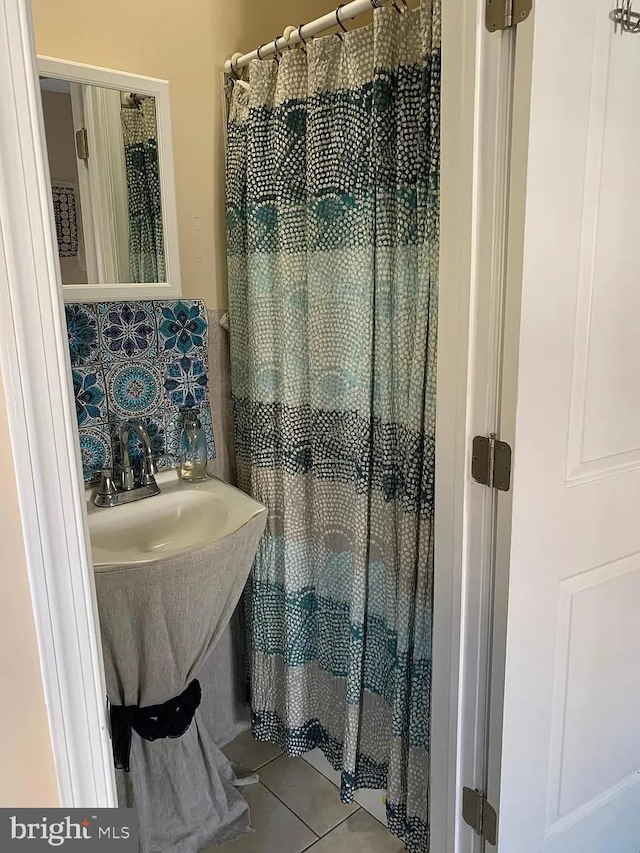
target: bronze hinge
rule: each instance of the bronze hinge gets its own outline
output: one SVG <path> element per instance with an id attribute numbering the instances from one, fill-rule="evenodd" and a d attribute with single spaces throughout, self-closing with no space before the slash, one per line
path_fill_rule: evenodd
<path id="1" fill-rule="evenodd" d="M 485 26 L 491 32 L 502 30 L 513 27 L 527 19 L 532 9 L 532 4 L 533 0 L 486 0 L 485 13 Z"/>

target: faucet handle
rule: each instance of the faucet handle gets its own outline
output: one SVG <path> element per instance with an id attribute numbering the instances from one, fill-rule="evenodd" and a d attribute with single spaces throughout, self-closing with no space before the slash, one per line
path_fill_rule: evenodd
<path id="1" fill-rule="evenodd" d="M 145 453 L 141 465 L 141 471 L 140 486 L 149 485 L 155 482 L 154 476 L 157 472 L 158 469 L 154 458 L 151 454 Z"/>
<path id="2" fill-rule="evenodd" d="M 133 467 L 131 464 L 122 466 L 120 476 L 122 488 L 125 491 L 129 491 L 133 489 L 135 485 L 135 479 Z"/>
<path id="3" fill-rule="evenodd" d="M 108 468 L 100 470 L 100 479 L 97 494 L 101 496 L 108 497 L 115 495 L 118 491 L 116 484 L 113 478 L 113 474 L 112 469 Z"/>

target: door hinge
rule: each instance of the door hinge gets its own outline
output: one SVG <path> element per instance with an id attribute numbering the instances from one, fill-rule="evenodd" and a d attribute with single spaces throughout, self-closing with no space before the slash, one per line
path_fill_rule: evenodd
<path id="1" fill-rule="evenodd" d="M 75 136 L 76 150 L 78 159 L 84 160 L 88 160 L 89 155 L 88 152 L 88 143 L 87 130 L 83 127 L 76 132 Z"/>
<path id="2" fill-rule="evenodd" d="M 502 30 L 513 27 L 527 19 L 532 9 L 533 0 L 486 0 L 485 13 L 485 26 L 491 32 Z"/>
<path id="3" fill-rule="evenodd" d="M 463 787 L 462 815 L 465 822 L 490 844 L 496 845 L 497 839 L 497 815 L 496 811 L 480 791 Z"/>
<path id="4" fill-rule="evenodd" d="M 507 492 L 510 488 L 512 451 L 508 443 L 497 440 L 495 433 L 488 436 L 475 436 L 473 440 L 472 453 L 472 477 L 477 482 L 495 489 Z"/>

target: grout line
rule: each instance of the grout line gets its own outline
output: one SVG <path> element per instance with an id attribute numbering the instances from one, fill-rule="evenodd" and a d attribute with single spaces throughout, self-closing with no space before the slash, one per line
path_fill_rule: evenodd
<path id="1" fill-rule="evenodd" d="M 335 781 L 319 769 L 311 762 L 305 757 L 306 754 L 301 756 L 306 763 L 311 767 L 325 779 L 330 782 L 333 786 L 340 790 L 340 783 Z M 331 769 L 335 772 L 341 772 L 336 770 L 330 765 L 329 765 Z"/>
<path id="2" fill-rule="evenodd" d="M 356 803 L 356 807 L 353 812 L 350 813 L 341 819 L 335 826 L 331 827 L 327 832 L 320 836 L 321 839 L 325 837 L 334 830 L 358 812 L 356 811 L 362 810 L 362 807 L 357 804 Z"/>
<path id="3" fill-rule="evenodd" d="M 373 812 L 369 811 L 366 807 L 359 804 L 360 808 L 365 811 L 385 829 L 389 832 L 391 832 L 387 824 L 380 820 Z M 361 790 L 373 790 L 371 789 L 358 789 Z"/>
<path id="4" fill-rule="evenodd" d="M 261 779 L 258 781 L 277 798 L 291 812 L 306 826 L 317 836 L 318 840 L 326 835 L 354 814 L 359 810 L 363 810 L 389 832 L 390 832 L 388 825 L 382 821 L 371 811 L 367 807 L 362 805 L 355 800 L 353 802 L 357 808 L 351 813 L 342 819 L 332 828 L 322 835 L 319 835 L 291 808 Z M 337 792 L 340 793 L 340 786 L 305 759 L 304 756 L 298 756 L 323 779 L 333 785 Z M 276 760 L 284 756 L 289 757 L 283 751 L 279 755 L 275 756 L 250 772 L 259 775 L 259 770 Z M 357 790 L 374 790 L 362 788 Z"/>
<path id="5" fill-rule="evenodd" d="M 354 800 L 352 805 L 355 805 L 355 809 L 341 819 L 332 827 L 318 837 L 323 838 L 347 820 L 359 810 L 363 807 Z M 337 793 L 339 802 L 340 789 L 337 785 L 314 766 L 308 762 L 305 763 L 323 780 L 328 782 L 333 785 Z M 304 756 L 302 756 L 302 757 L 304 761 Z M 341 803 L 343 805 L 347 804 Z"/>
<path id="6" fill-rule="evenodd" d="M 316 836 L 316 841 L 326 836 L 362 808 L 360 804 L 354 803 L 356 807 L 353 811 L 346 815 L 333 826 L 324 833 L 320 834 L 315 830 L 290 806 L 274 791 L 273 791 L 265 781 L 260 780 L 260 783 L 277 799 L 300 821 Z M 319 776 L 326 781 L 330 781 L 321 773 L 317 769 L 312 767 Z M 315 841 L 311 843 L 315 845 Z"/>
<path id="7" fill-rule="evenodd" d="M 295 817 L 308 829 L 312 832 L 315 837 L 315 839 L 312 843 L 320 839 L 321 835 L 320 837 L 290 806 L 282 800 L 280 796 L 270 788 L 269 788 L 267 784 L 260 779 L 260 784 L 267 790 Z"/>
<path id="8" fill-rule="evenodd" d="M 321 840 L 325 838 L 342 824 L 354 815 L 360 810 L 363 810 L 361 806 L 358 805 L 356 809 L 351 813 L 342 819 L 334 826 L 325 833 L 317 838 L 309 845 L 300 852 L 302 853 L 309 850 L 314 846 Z"/>
<path id="9" fill-rule="evenodd" d="M 310 762 L 306 760 L 304 755 L 300 757 L 311 767 L 323 778 L 329 782 L 340 792 L 340 785 L 316 767 Z M 383 821 L 379 819 L 376 815 L 365 806 L 361 804 L 354 798 L 353 802 L 357 804 L 359 808 L 363 810 L 372 817 L 388 831 L 390 832 L 388 825 Z M 380 789 L 358 788 L 355 792 L 356 795 L 359 791 L 378 790 L 384 790 Z"/>
<path id="10" fill-rule="evenodd" d="M 253 773 L 258 773 L 259 770 L 281 757 L 285 753 L 281 753 L 273 757 L 256 767 L 249 772 Z"/>
<path id="11" fill-rule="evenodd" d="M 319 841 L 355 814 L 359 810 L 363 810 L 386 830 L 390 833 L 389 827 L 372 812 L 354 799 L 353 804 L 357 806 L 354 811 L 344 817 L 334 826 L 326 832 L 320 835 L 314 830 L 285 802 L 260 778 L 258 783 L 261 784 L 277 799 L 301 822 L 316 836 L 316 839 L 301 852 L 308 850 Z M 302 756 L 298 756 L 320 777 L 331 784 L 339 794 L 340 786 L 319 770 Z M 284 756 L 289 758 L 284 751 L 249 772 L 259 775 L 259 771 L 266 766 Z M 358 790 L 371 790 L 363 788 Z"/>

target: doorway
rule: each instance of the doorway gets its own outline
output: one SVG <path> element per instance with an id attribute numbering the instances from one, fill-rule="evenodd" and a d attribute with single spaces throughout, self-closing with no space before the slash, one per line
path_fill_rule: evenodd
<path id="1" fill-rule="evenodd" d="M 6 39 L 1 68 L 3 79 L 12 80 L 13 97 L 3 107 L 3 160 L 22 164 L 21 174 L 8 179 L 0 199 L 5 249 L 2 306 L 12 325 L 11 341 L 3 348 L 2 375 L 10 377 L 10 417 L 15 458 L 29 461 L 30 476 L 18 482 L 24 525 L 28 530 L 30 573 L 62 800 L 66 804 L 115 805 L 109 738 L 105 723 L 104 691 L 76 434 L 61 314 L 62 307 L 43 164 L 39 105 L 28 7 L 22 0 L 9 0 L 3 11 Z M 479 709 L 483 700 L 482 673 L 486 671 L 486 656 L 477 655 L 478 641 L 486 649 L 489 624 L 486 618 L 491 556 L 484 541 L 492 518 L 491 501 L 469 481 L 469 432 L 490 433 L 495 417 L 489 400 L 494 398 L 492 346 L 480 331 L 486 328 L 480 310 L 495 320 L 501 315 L 495 292 L 485 289 L 498 260 L 479 251 L 479 234 L 500 230 L 491 212 L 502 204 L 496 192 L 500 171 L 495 164 L 495 142 L 505 131 L 502 101 L 489 122 L 478 102 L 478 93 L 487 92 L 510 71 L 508 38 L 492 42 L 479 26 L 481 5 L 469 2 L 463 10 L 449 10 L 444 22 L 444 132 L 450 134 L 442 180 L 451 187 L 451 202 L 443 212 L 443 233 L 442 268 L 450 284 L 440 298 L 444 347 L 440 353 L 441 422 L 438 467 L 437 525 L 436 642 L 434 665 L 434 786 L 432 792 L 433 844 L 451 850 L 454 837 L 472 837 L 459 818 L 460 766 L 472 785 L 481 786 L 484 725 Z M 478 537 L 484 544 L 476 551 L 470 537 Z M 29 352 L 29 360 L 19 359 L 18 352 Z"/>

